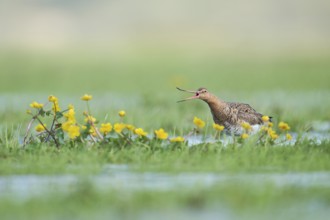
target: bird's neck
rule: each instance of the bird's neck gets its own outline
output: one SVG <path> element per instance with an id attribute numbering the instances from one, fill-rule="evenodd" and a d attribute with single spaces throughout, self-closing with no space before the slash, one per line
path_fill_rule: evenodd
<path id="1" fill-rule="evenodd" d="M 212 112 L 213 113 L 217 112 L 219 113 L 223 111 L 223 108 L 224 110 L 227 106 L 227 103 L 224 101 L 220 99 L 219 98 L 212 94 L 211 96 L 204 100 L 204 101 L 209 105 L 210 109 Z"/>

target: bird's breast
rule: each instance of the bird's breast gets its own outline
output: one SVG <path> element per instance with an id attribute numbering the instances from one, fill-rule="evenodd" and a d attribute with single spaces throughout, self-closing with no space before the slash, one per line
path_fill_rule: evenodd
<path id="1" fill-rule="evenodd" d="M 233 125 L 228 123 L 224 123 L 225 131 L 227 135 L 234 135 L 238 136 L 244 134 L 242 133 L 255 134 L 261 129 L 262 125 L 256 124 L 251 126 L 251 130 L 249 131 L 245 131 L 243 127 L 240 125 Z"/>
<path id="2" fill-rule="evenodd" d="M 224 125 L 226 134 L 231 135 L 241 135 L 243 132 L 244 131 L 242 127 L 237 125 L 233 125 L 227 122 L 225 122 Z"/>

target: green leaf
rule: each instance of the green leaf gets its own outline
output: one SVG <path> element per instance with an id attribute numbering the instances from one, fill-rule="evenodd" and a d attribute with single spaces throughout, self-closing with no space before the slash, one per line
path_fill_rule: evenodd
<path id="1" fill-rule="evenodd" d="M 39 113 L 43 118 L 45 116 L 45 112 L 42 107 L 39 111 Z"/>
<path id="2" fill-rule="evenodd" d="M 56 118 L 59 119 L 63 117 L 63 113 L 61 112 L 56 112 Z"/>
<path id="3" fill-rule="evenodd" d="M 55 136 L 60 144 L 63 145 L 65 143 L 64 140 L 64 133 L 62 129 L 60 128 L 61 129 L 57 129 L 55 133 Z"/>

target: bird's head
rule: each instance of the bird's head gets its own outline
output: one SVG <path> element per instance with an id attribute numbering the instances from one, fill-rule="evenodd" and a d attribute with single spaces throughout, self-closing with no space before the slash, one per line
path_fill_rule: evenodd
<path id="1" fill-rule="evenodd" d="M 205 101 L 209 99 L 211 95 L 206 88 L 199 88 L 199 89 L 195 91 L 189 90 L 185 90 L 178 87 L 177 88 L 178 90 L 190 93 L 194 93 L 194 96 L 178 101 L 179 102 L 187 101 L 189 100 L 196 99 L 200 99 Z"/>

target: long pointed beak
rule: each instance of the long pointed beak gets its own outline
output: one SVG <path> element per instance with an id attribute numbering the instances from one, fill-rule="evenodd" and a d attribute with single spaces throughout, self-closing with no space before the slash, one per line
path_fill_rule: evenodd
<path id="1" fill-rule="evenodd" d="M 178 87 L 175 87 L 180 91 L 182 91 L 190 93 L 196 93 L 196 91 L 189 90 L 185 90 Z"/>
<path id="2" fill-rule="evenodd" d="M 177 101 L 177 103 L 186 101 L 194 99 L 198 99 L 198 96 L 194 96 L 181 100 Z"/>
<path id="3" fill-rule="evenodd" d="M 196 95 L 193 96 L 182 100 L 176 101 L 179 102 L 177 103 L 182 102 L 194 99 L 198 99 L 198 96 Z M 175 87 L 180 91 L 191 93 L 197 94 L 197 92 L 195 91 L 189 90 L 185 90 L 178 87 Z"/>

